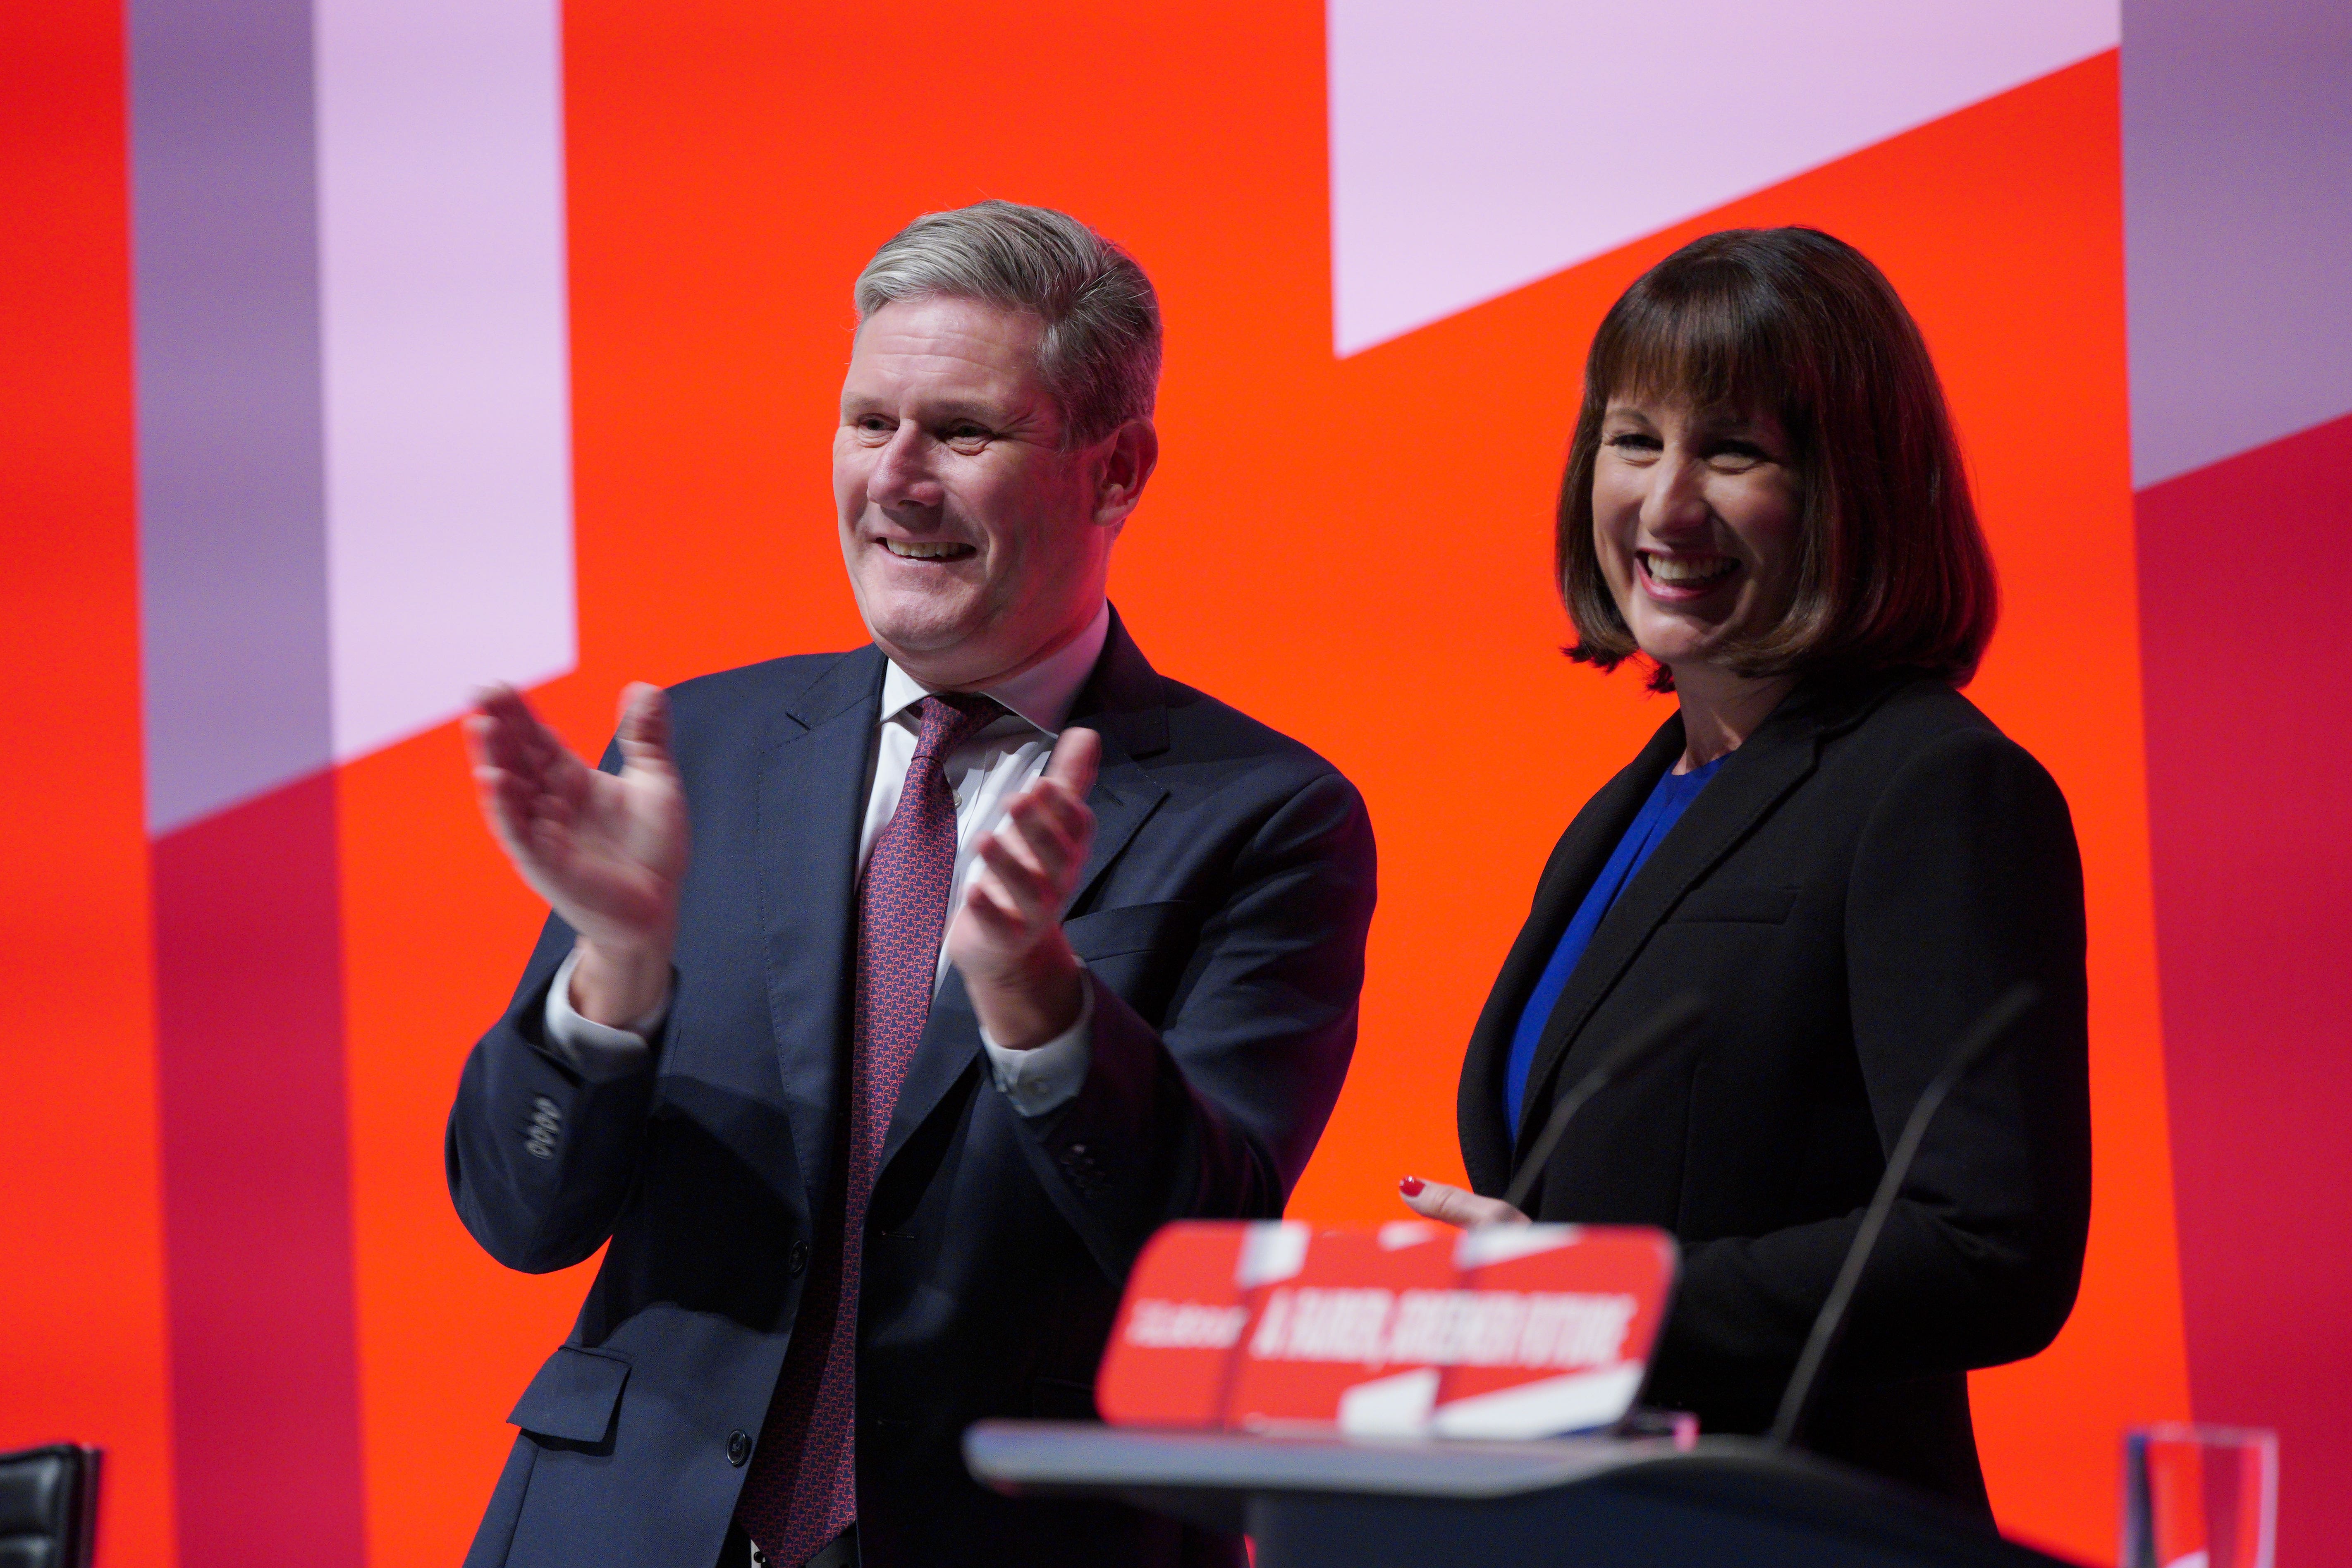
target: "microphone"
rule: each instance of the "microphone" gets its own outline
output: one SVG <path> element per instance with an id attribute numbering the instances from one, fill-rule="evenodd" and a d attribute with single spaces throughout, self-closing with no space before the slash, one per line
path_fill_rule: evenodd
<path id="1" fill-rule="evenodd" d="M 1704 1016 L 1706 1005 L 1698 995 L 1686 993 L 1669 1001 L 1641 1027 L 1609 1048 L 1580 1081 L 1557 1103 L 1522 1167 L 1503 1198 L 1514 1209 L 1523 1209 L 1526 1200 L 1561 1141 L 1570 1121 L 1599 1090 L 1687 1029 Z"/>
<path id="2" fill-rule="evenodd" d="M 2042 999 L 2040 987 L 2023 980 L 1995 1000 L 1965 1032 L 1952 1057 L 1922 1094 L 1906 1122 L 1827 1299 L 1818 1313 L 1766 1440 L 1774 1446 L 1791 1445 L 1802 1424 L 1822 1372 L 1838 1342 L 1851 1300 L 1929 1125 L 1948 1095 Z"/>

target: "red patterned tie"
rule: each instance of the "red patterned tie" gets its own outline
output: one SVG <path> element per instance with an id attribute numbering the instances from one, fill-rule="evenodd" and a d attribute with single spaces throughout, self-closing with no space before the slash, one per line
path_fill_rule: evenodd
<path id="1" fill-rule="evenodd" d="M 919 702 L 920 736 L 895 812 L 876 842 L 860 889 L 853 1073 L 848 1136 L 837 1143 L 830 1200 L 817 1224 L 810 1274 L 782 1373 L 738 1503 L 737 1520 L 777 1568 L 798 1568 L 856 1519 L 854 1456 L 856 1365 L 862 1234 L 892 1110 L 929 1018 L 957 851 L 956 804 L 942 764 L 944 757 L 1004 710 L 988 698 L 932 695 Z"/>

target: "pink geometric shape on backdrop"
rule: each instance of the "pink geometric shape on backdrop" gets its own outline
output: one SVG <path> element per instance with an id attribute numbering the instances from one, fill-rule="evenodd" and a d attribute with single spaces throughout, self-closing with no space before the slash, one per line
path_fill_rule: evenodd
<path id="1" fill-rule="evenodd" d="M 1634 8 L 1591 0 L 1465 0 L 1441 6 L 1400 0 L 1330 0 L 1328 32 L 1335 351 L 1344 357 L 2116 45 L 2118 0 L 1655 0 Z"/>

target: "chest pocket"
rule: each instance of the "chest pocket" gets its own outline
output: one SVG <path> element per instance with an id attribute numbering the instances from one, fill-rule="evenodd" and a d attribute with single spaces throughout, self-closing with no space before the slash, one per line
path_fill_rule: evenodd
<path id="1" fill-rule="evenodd" d="M 1729 884 L 1709 884 L 1692 889 L 1676 908 L 1671 919 L 1674 922 L 1700 923 L 1784 924 L 1802 891 L 1800 888 Z"/>
<path id="2" fill-rule="evenodd" d="M 1076 953 L 1090 962 L 1157 950 L 1171 942 L 1188 936 L 1194 906 L 1187 900 L 1167 900 L 1097 910 L 1065 921 L 1065 933 Z"/>
<path id="3" fill-rule="evenodd" d="M 1064 929 L 1074 951 L 1086 963 L 1098 983 L 1120 995 L 1148 1021 L 1161 1023 L 1197 939 L 1200 913 L 1197 906 L 1186 900 L 1169 900 L 1099 910 L 1067 921 Z"/>

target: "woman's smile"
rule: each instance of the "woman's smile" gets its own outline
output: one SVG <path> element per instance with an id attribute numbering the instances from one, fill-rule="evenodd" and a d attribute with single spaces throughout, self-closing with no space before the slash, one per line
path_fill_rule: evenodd
<path id="1" fill-rule="evenodd" d="M 1679 552 L 1671 553 L 1653 549 L 1638 549 L 1634 552 L 1644 590 L 1664 602 L 1685 603 L 1702 598 L 1726 584 L 1741 570 L 1742 563 L 1736 556 L 1716 552 Z"/>

